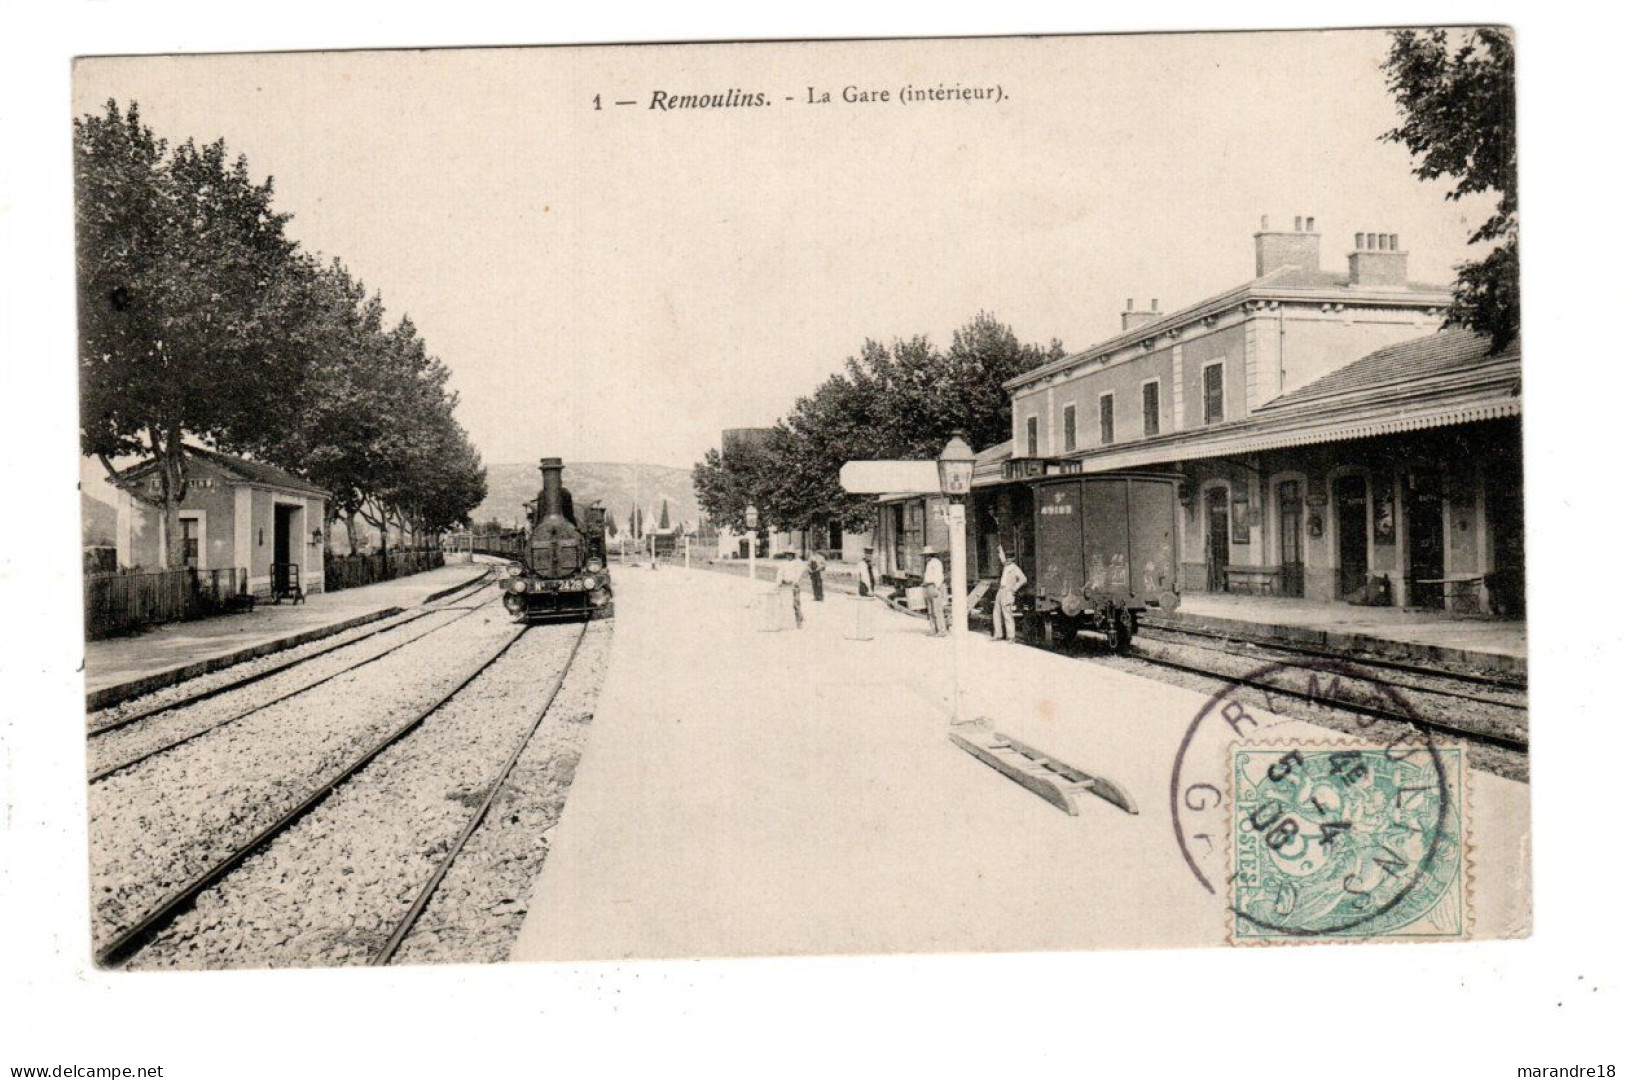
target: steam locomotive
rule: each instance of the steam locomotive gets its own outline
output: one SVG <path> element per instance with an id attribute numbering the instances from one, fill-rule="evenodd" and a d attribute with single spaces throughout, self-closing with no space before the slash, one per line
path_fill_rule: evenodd
<path id="1" fill-rule="evenodd" d="M 508 612 L 521 622 L 573 617 L 606 617 L 613 613 L 613 595 L 608 568 L 604 509 L 596 504 L 586 509 L 578 522 L 570 492 L 562 485 L 563 461 L 558 458 L 545 458 L 539 463 L 544 482 L 536 500 L 526 504 L 529 525 L 516 563 L 509 567 L 503 602 Z"/>

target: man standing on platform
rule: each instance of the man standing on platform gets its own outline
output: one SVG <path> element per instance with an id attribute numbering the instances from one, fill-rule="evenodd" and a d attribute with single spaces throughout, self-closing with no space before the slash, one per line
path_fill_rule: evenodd
<path id="1" fill-rule="evenodd" d="M 1027 584 L 1028 579 L 1017 563 L 1008 557 L 1000 546 L 999 552 L 1002 568 L 993 611 L 993 640 L 1013 641 L 1015 636 L 1014 611 L 1016 594 Z"/>
<path id="2" fill-rule="evenodd" d="M 922 577 L 922 581 L 927 609 L 932 628 L 930 632 L 931 636 L 942 636 L 947 633 L 943 605 L 943 590 L 945 582 L 945 573 L 943 563 L 934 547 L 927 545 L 920 552 L 926 560 Z"/>
<path id="3" fill-rule="evenodd" d="M 826 565 L 826 560 L 820 552 L 814 549 L 808 561 L 808 573 L 811 583 L 814 602 L 822 602 L 824 598 L 823 593 L 823 576 Z"/>
<path id="4" fill-rule="evenodd" d="M 872 559 L 873 547 L 866 547 L 857 571 L 858 596 L 863 597 L 871 596 L 874 592 L 875 579 Z"/>
<path id="5" fill-rule="evenodd" d="M 776 584 L 781 587 L 788 585 L 791 591 L 792 605 L 796 628 L 803 629 L 803 614 L 801 602 L 801 588 L 807 572 L 807 564 L 797 556 L 783 562 L 777 576 Z"/>

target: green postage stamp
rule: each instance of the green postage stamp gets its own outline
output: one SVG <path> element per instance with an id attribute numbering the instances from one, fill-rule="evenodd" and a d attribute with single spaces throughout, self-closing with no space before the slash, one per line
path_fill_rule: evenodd
<path id="1" fill-rule="evenodd" d="M 1465 756 L 1461 747 L 1414 743 L 1318 742 L 1235 746 L 1231 750 L 1232 814 L 1230 837 L 1233 863 L 1229 894 L 1233 941 L 1237 944 L 1323 940 L 1418 939 L 1461 940 L 1468 936 L 1468 871 L 1465 847 Z"/>

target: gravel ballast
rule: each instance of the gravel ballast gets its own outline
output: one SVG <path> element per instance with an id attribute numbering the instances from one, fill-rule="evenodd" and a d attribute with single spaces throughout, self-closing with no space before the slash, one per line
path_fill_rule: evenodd
<path id="1" fill-rule="evenodd" d="M 598 698 L 609 664 L 614 622 L 593 623 L 544 722 L 526 746 L 483 823 L 466 844 L 395 956 L 394 963 L 470 963 L 503 961 L 508 957 L 524 920 L 531 891 L 549 853 L 550 833 L 562 813 L 579 761 L 585 751 Z"/>
<path id="2" fill-rule="evenodd" d="M 397 625 L 381 633 L 243 687 L 192 704 L 165 711 L 93 737 L 88 748 L 88 770 L 93 775 L 224 723 L 234 722 L 236 718 L 364 662 L 383 657 L 393 649 L 404 648 L 429 635 L 450 630 L 454 624 L 476 615 L 466 610 L 437 610 L 418 619 Z"/>
<path id="3" fill-rule="evenodd" d="M 98 948 L 113 934 L 132 924 L 172 891 L 229 853 L 233 848 L 276 819 L 383 736 L 420 713 L 498 651 L 517 631 L 499 607 L 489 606 L 457 623 L 456 631 L 430 635 L 370 665 L 222 727 L 90 786 L 88 798 L 92 900 L 92 933 Z"/>
<path id="4" fill-rule="evenodd" d="M 379 949 L 488 791 L 496 776 L 543 706 L 547 690 L 562 669 L 582 629 L 577 625 L 534 627 L 481 676 L 226 879 L 200 895 L 196 907 L 179 918 L 137 957 L 132 967 L 339 965 L 365 963 Z"/>

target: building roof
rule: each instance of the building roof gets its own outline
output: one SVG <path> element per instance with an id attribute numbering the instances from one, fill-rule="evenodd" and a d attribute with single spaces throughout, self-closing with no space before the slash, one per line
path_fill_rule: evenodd
<path id="1" fill-rule="evenodd" d="M 1509 359 L 1515 364 L 1522 358 L 1518 342 L 1500 355 L 1491 358 L 1489 338 L 1466 330 L 1450 329 L 1430 336 L 1403 342 L 1380 349 L 1259 407 L 1257 413 L 1295 408 L 1303 404 L 1338 397 L 1348 397 L 1396 385 L 1420 383 L 1474 372 L 1490 363 Z"/>
<path id="2" fill-rule="evenodd" d="M 1335 442 L 1521 415 L 1521 350 L 1517 345 L 1491 355 L 1487 338 L 1465 331 L 1451 330 L 1380 349 L 1298 390 L 1286 394 L 1238 420 L 1084 451 L 1067 457 L 1080 462 L 1082 472 L 1090 473 L 1260 452 L 1287 447 Z"/>
<path id="3" fill-rule="evenodd" d="M 1232 308 L 1251 300 L 1289 300 L 1343 303 L 1392 303 L 1397 300 L 1442 305 L 1451 300 L 1449 287 L 1417 283 L 1400 286 L 1351 286 L 1348 275 L 1286 265 L 1234 288 L 1118 334 L 1084 350 L 1043 365 L 1003 383 L 1005 389 L 1011 391 L 1146 340 L 1200 319 Z"/>
<path id="4" fill-rule="evenodd" d="M 183 453 L 189 457 L 210 463 L 237 481 L 288 490 L 323 498 L 330 498 L 329 492 L 290 472 L 272 465 L 188 444 L 183 447 Z M 121 480 L 128 482 L 142 478 L 157 468 L 157 460 L 151 460 L 125 471 Z"/>

